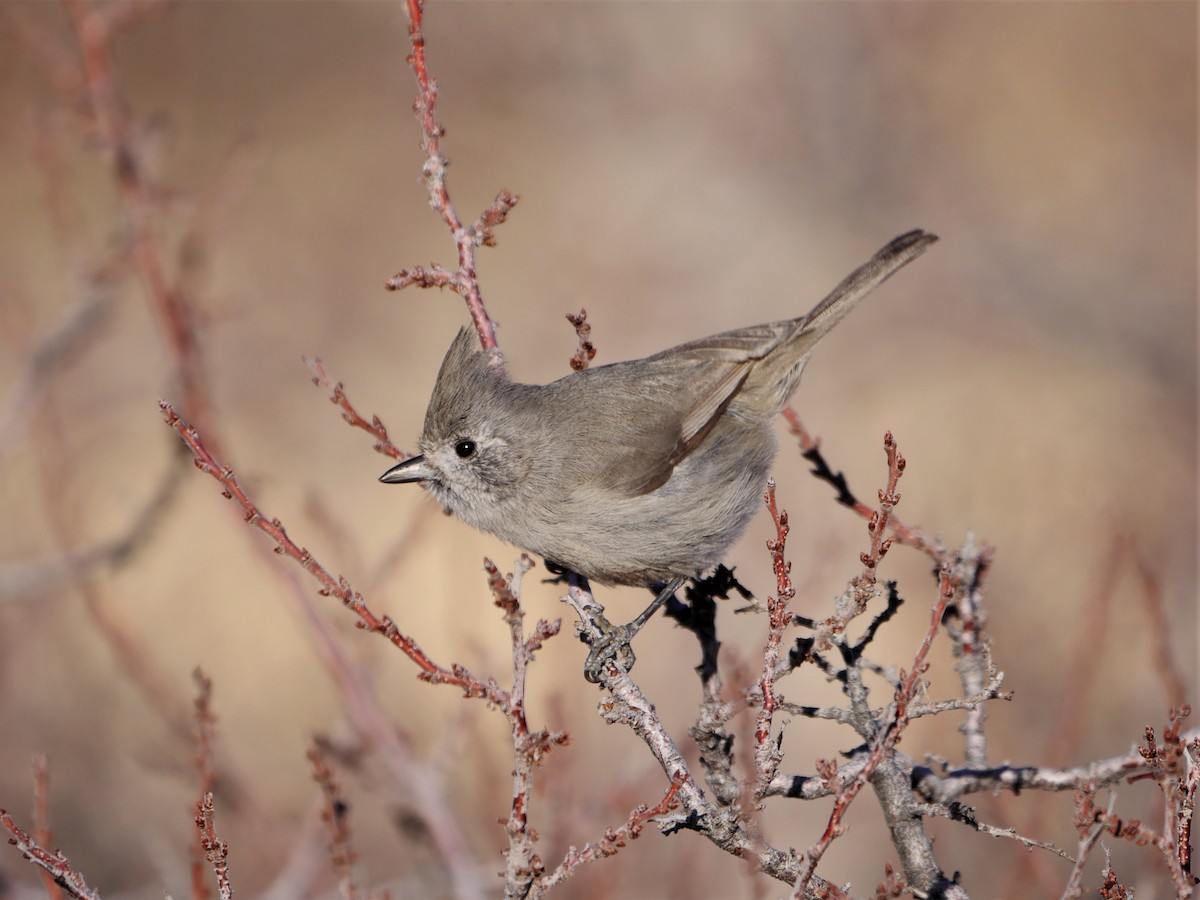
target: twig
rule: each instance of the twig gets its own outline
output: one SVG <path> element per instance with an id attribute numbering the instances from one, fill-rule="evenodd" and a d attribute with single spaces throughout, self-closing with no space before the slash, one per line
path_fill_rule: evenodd
<path id="1" fill-rule="evenodd" d="M 347 710 L 356 726 L 378 744 L 394 778 L 410 792 L 428 824 L 459 898 L 481 897 L 483 888 L 476 882 L 474 868 L 466 852 L 466 842 L 435 782 L 416 765 L 401 733 L 380 708 L 367 684 L 356 670 L 301 587 L 298 576 L 275 565 L 271 569 L 285 579 L 298 612 L 309 627 L 316 649 L 345 698 Z M 159 402 L 166 422 L 178 432 L 193 455 L 196 466 L 222 484 L 223 496 L 236 502 L 246 522 L 274 539 L 276 553 L 293 559 L 319 583 L 321 596 L 335 596 L 359 618 L 358 626 L 381 635 L 418 665 L 420 680 L 459 686 L 467 697 L 482 698 L 506 711 L 511 698 L 493 679 L 482 681 L 458 664 L 447 669 L 432 662 L 409 636 L 403 634 L 388 616 L 375 616 L 362 597 L 344 578 L 335 578 L 306 550 L 293 543 L 279 519 L 267 519 L 238 484 L 231 469 L 222 466 L 206 448 L 198 433 L 179 417 L 170 404 Z"/>
<path id="2" fill-rule="evenodd" d="M 570 367 L 575 371 L 582 371 L 589 367 L 591 361 L 596 355 L 597 351 L 590 338 L 591 332 L 591 326 L 588 322 L 586 309 L 581 308 L 578 314 L 567 313 L 565 317 L 574 327 L 578 340 L 578 346 L 570 361 Z"/>
<path id="3" fill-rule="evenodd" d="M 952 650 L 956 658 L 955 668 L 959 675 L 964 695 L 968 698 L 1000 697 L 998 691 L 1004 675 L 997 672 L 992 662 L 990 643 L 985 633 L 986 617 L 983 610 L 982 587 L 985 576 L 991 566 L 992 548 L 975 540 L 973 535 L 968 535 L 955 561 L 954 582 L 961 587 L 955 607 L 956 616 L 947 616 L 947 630 L 952 642 Z M 968 765 L 977 768 L 986 767 L 988 758 L 987 741 L 984 729 L 987 713 L 983 703 L 975 703 L 967 707 L 967 714 L 960 729 L 964 737 L 964 758 Z"/>
<path id="4" fill-rule="evenodd" d="M 660 818 L 660 827 L 666 834 L 681 829 L 696 830 L 719 848 L 751 863 L 761 872 L 790 884 L 794 883 L 800 871 L 800 863 L 794 853 L 779 850 L 764 843 L 756 833 L 746 827 L 739 809 L 734 805 L 719 807 L 710 802 L 696 783 L 682 754 L 661 721 L 654 706 L 620 665 L 612 664 L 601 667 L 600 682 L 607 695 L 600 705 L 601 716 L 608 724 L 625 724 L 646 744 L 662 769 L 674 783 L 678 781 L 679 812 Z M 592 628 L 597 606 L 589 593 L 573 585 L 563 599 L 575 608 L 583 627 Z M 810 881 L 808 897 L 835 896 L 836 887 L 815 875 Z"/>
<path id="5" fill-rule="evenodd" d="M 195 733 L 195 756 L 194 760 L 198 775 L 200 801 L 196 804 L 201 811 L 205 808 L 205 798 L 211 798 L 216 784 L 216 772 L 214 750 L 216 719 L 212 709 L 212 682 L 198 666 L 192 673 L 196 689 L 196 696 L 194 701 Z M 191 872 L 193 900 L 205 900 L 208 896 L 208 889 L 205 877 L 204 862 L 213 862 L 204 843 L 205 833 L 201 830 L 196 842 L 192 846 Z"/>
<path id="6" fill-rule="evenodd" d="M 358 900 L 359 890 L 353 876 L 353 868 L 357 855 L 352 846 L 349 819 L 349 806 L 343 798 L 320 742 L 314 741 L 306 753 L 312 767 L 312 775 L 321 790 L 323 801 L 322 820 L 326 825 L 328 836 L 327 848 L 331 864 L 339 883 L 339 891 L 344 900 Z"/>
<path id="7" fill-rule="evenodd" d="M 174 364 L 185 411 L 193 421 L 200 423 L 216 447 L 215 433 L 211 426 L 213 404 L 209 387 L 204 375 L 201 350 L 195 325 L 195 317 L 181 284 L 169 277 L 163 251 L 152 224 L 156 203 L 155 192 L 147 180 L 139 150 L 133 139 L 133 130 L 123 111 L 108 43 L 115 29 L 125 26 L 153 4 L 118 4 L 106 7 L 93 5 L 92 0 L 66 0 L 80 51 L 87 95 L 96 129 L 110 157 L 118 192 L 129 223 L 131 253 Z"/>
<path id="8" fill-rule="evenodd" d="M 851 491 L 843 473 L 835 473 L 829 466 L 820 451 L 820 442 L 807 431 L 797 413 L 789 406 L 780 411 L 792 434 L 797 438 L 802 456 L 813 465 L 812 474 L 829 484 L 838 492 L 837 501 L 869 521 L 876 511 L 860 501 Z M 927 536 L 922 530 L 905 525 L 893 514 L 888 518 L 886 527 L 890 528 L 896 540 L 920 550 L 940 565 L 945 559 L 945 551 L 940 542 Z"/>
<path id="9" fill-rule="evenodd" d="M 197 805 L 198 813 L 194 820 L 199 833 L 199 841 L 207 862 L 211 865 L 215 875 L 221 900 L 232 900 L 233 890 L 228 871 L 228 858 L 229 848 L 227 842 L 217 836 L 215 829 L 213 795 L 209 791 Z"/>
<path id="10" fill-rule="evenodd" d="M 1164 604 L 1161 585 L 1158 578 L 1140 554 L 1132 553 L 1133 559 L 1141 584 L 1141 596 L 1151 628 L 1155 646 L 1151 658 L 1157 668 L 1168 703 L 1172 706 L 1182 706 L 1187 696 L 1186 681 L 1180 670 L 1173 648 L 1171 638 L 1174 631 Z"/>
<path id="11" fill-rule="evenodd" d="M 10 385 L 0 413 L 0 461 L 7 454 L 21 435 L 53 377 L 65 366 L 78 360 L 81 351 L 97 334 L 111 307 L 110 297 L 97 285 L 93 285 L 82 303 L 70 311 L 65 318 L 39 339 L 35 348 L 28 356 Z"/>
<path id="12" fill-rule="evenodd" d="M 88 887 L 82 875 L 74 870 L 61 851 L 50 852 L 43 848 L 30 834 L 19 827 L 4 809 L 0 809 L 0 825 L 7 829 L 12 836 L 8 842 L 16 847 L 26 859 L 38 866 L 48 874 L 54 882 L 71 896 L 83 900 L 100 900 L 100 894 Z"/>
<path id="13" fill-rule="evenodd" d="M 389 438 L 386 427 L 377 415 L 373 415 L 369 421 L 357 411 L 345 393 L 342 382 L 333 382 L 325 371 L 322 361 L 318 358 L 301 357 L 313 374 L 313 383 L 330 391 L 330 401 L 342 409 L 342 419 L 353 427 L 360 428 L 373 436 L 377 440 L 373 447 L 377 452 L 394 459 L 406 458 L 411 456 L 395 446 Z"/>
<path id="14" fill-rule="evenodd" d="M 528 828 L 529 812 L 533 796 L 533 772 L 552 748 L 567 743 L 569 739 L 565 733 L 542 730 L 531 733 L 525 714 L 525 691 L 529 665 L 546 640 L 558 634 L 562 621 L 539 620 L 528 638 L 523 631 L 524 612 L 520 605 L 521 578 L 533 567 L 532 559 L 522 554 L 507 579 L 489 559 L 483 562 L 497 607 L 501 609 L 510 630 L 513 683 L 510 702 L 504 711 L 509 723 L 514 756 L 512 779 L 512 801 L 505 829 L 509 842 L 505 868 L 505 897 L 514 899 L 528 896 L 532 885 L 541 877 L 544 867 L 533 847 L 537 836 Z"/>
<path id="15" fill-rule="evenodd" d="M 764 498 L 776 530 L 775 538 L 767 542 L 776 579 L 776 595 L 767 597 L 768 630 L 762 656 L 763 660 L 758 683 L 761 693 L 761 703 L 757 714 L 754 734 L 755 784 L 753 794 L 755 802 L 759 802 L 773 779 L 783 758 L 782 745 L 783 733 L 773 734 L 773 718 L 777 705 L 775 682 L 779 669 L 779 656 L 784 634 L 791 621 L 790 602 L 795 594 L 790 575 L 790 563 L 785 559 L 786 542 L 789 529 L 787 513 L 777 508 L 774 479 L 767 482 Z"/>
<path id="16" fill-rule="evenodd" d="M 459 686 L 467 697 L 481 697 L 506 710 L 512 698 L 492 681 L 484 682 L 475 678 L 460 665 L 447 670 L 433 662 L 410 637 L 402 633 L 389 616 L 376 616 L 361 597 L 344 578 L 334 578 L 309 552 L 292 541 L 279 519 L 267 519 L 237 482 L 232 469 L 220 464 L 206 448 L 197 431 L 184 421 L 167 401 L 160 401 L 160 408 L 168 425 L 177 431 L 194 456 L 197 468 L 221 483 L 224 497 L 232 500 L 242 508 L 246 523 L 270 536 L 276 543 L 275 552 L 293 559 L 322 585 L 319 593 L 323 596 L 335 596 L 360 619 L 359 627 L 382 636 L 408 656 L 421 670 L 419 677 L 428 682 Z"/>
<path id="17" fill-rule="evenodd" d="M 1110 798 L 1108 808 L 1102 820 L 1091 822 L 1080 821 L 1083 794 L 1077 797 L 1077 825 L 1080 829 L 1080 839 L 1076 851 L 1075 863 L 1061 895 L 1063 900 L 1081 896 L 1083 892 L 1082 881 L 1085 865 L 1092 849 L 1106 829 L 1106 820 L 1112 813 L 1116 797 Z"/>
<path id="18" fill-rule="evenodd" d="M 594 843 L 588 843 L 582 848 L 570 847 L 560 865 L 551 873 L 538 881 L 529 894 L 530 900 L 543 896 L 572 875 L 577 868 L 587 862 L 615 855 L 630 841 L 640 836 L 647 822 L 656 817 L 664 815 L 678 806 L 676 796 L 682 785 L 682 776 L 677 776 L 671 783 L 661 801 L 654 807 L 639 806 L 632 811 L 625 823 L 616 830 L 608 829 L 602 839 Z"/>
<path id="19" fill-rule="evenodd" d="M 484 350 L 497 348 L 494 325 L 486 310 L 477 279 L 475 257 L 476 247 L 495 245 L 494 228 L 505 220 L 520 198 L 506 190 L 501 190 L 489 208 L 469 227 L 464 226 L 452 203 L 446 184 L 445 171 L 450 161 L 443 155 L 441 142 L 446 132 L 436 118 L 437 85 L 428 73 L 423 25 L 424 0 L 406 0 L 411 50 L 408 61 L 417 81 L 418 92 L 414 107 L 421 131 L 421 143 L 425 158 L 422 171 L 431 207 L 439 214 L 454 238 L 458 251 L 459 267 L 452 273 L 437 266 L 430 272 L 423 269 L 401 270 L 384 284 L 393 291 L 410 285 L 449 287 L 464 297 Z"/>
<path id="20" fill-rule="evenodd" d="M 815 872 L 815 868 L 832 842 L 844 831 L 841 822 L 850 804 L 891 753 L 909 718 L 908 710 L 918 689 L 919 680 L 927 668 L 926 658 L 938 631 L 946 608 L 954 593 L 949 566 L 943 566 L 939 583 L 939 598 L 932 608 L 930 624 L 916 652 L 909 672 L 901 675 L 901 686 L 896 692 L 892 722 L 878 740 L 864 766 L 857 776 L 839 789 L 826 828 L 818 842 L 806 854 L 801 872 L 795 883 L 793 897 L 802 896 Z M 880 798 L 893 835 L 893 843 L 901 854 L 907 880 L 917 888 L 927 890 L 938 886 L 947 891 L 956 886 L 937 883 L 943 878 L 933 859 L 931 842 L 920 828 L 915 817 L 904 822 L 884 796 Z M 888 447 L 889 466 L 896 476 L 890 479 L 887 493 L 881 492 L 881 503 L 885 496 L 895 497 L 895 482 L 904 466 L 894 458 L 894 444 L 889 433 L 884 445 Z M 874 572 L 870 554 L 864 554 L 864 567 L 869 572 Z M 897 787 L 876 779 L 876 791 Z M 888 774 L 899 773 L 893 758 Z M 902 828 L 907 832 L 903 836 L 896 832 Z M 899 788 L 909 792 L 906 783 Z"/>

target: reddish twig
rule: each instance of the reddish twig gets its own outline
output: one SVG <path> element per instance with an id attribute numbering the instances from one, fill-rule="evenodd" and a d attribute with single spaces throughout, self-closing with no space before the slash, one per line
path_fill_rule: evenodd
<path id="1" fill-rule="evenodd" d="M 1181 735 L 1182 723 L 1191 713 L 1191 706 L 1185 705 L 1169 709 L 1169 725 L 1164 729 L 1161 743 L 1157 741 L 1154 728 L 1147 726 L 1144 733 L 1146 743 L 1138 752 L 1152 769 L 1151 777 L 1155 779 L 1164 797 L 1163 827 L 1161 833 L 1154 833 L 1144 828 L 1138 831 L 1137 843 L 1151 842 L 1162 854 L 1179 897 L 1190 896 L 1192 889 L 1200 880 L 1193 876 L 1191 862 L 1191 838 L 1197 789 L 1200 785 L 1200 739 L 1186 739 Z M 1130 836 L 1113 831 L 1118 836 Z"/>
<path id="2" fill-rule="evenodd" d="M 334 382 L 327 374 L 320 358 L 301 357 L 313 374 L 313 383 L 330 391 L 330 401 L 341 408 L 343 420 L 352 426 L 364 430 L 375 438 L 374 450 L 393 459 L 402 459 L 411 456 L 395 446 L 389 438 L 386 427 L 378 416 L 373 415 L 369 421 L 357 411 L 345 393 L 342 382 Z"/>
<path id="3" fill-rule="evenodd" d="M 213 795 L 209 791 L 197 805 L 198 813 L 195 817 L 194 821 L 199 833 L 199 841 L 207 862 L 212 866 L 217 882 L 220 900 L 232 900 L 233 891 L 228 872 L 228 860 L 229 848 L 227 842 L 217 836 L 215 829 Z"/>
<path id="4" fill-rule="evenodd" d="M 578 340 L 578 346 L 570 361 L 570 367 L 575 371 L 582 371 L 589 366 L 597 351 L 590 338 L 591 332 L 591 326 L 588 322 L 586 309 L 581 308 L 578 314 L 567 313 L 565 317 L 572 325 L 576 332 Z"/>
<path id="5" fill-rule="evenodd" d="M 677 795 L 687 779 L 683 774 L 676 774 L 661 801 L 653 807 L 639 806 L 632 811 L 624 824 L 615 830 L 609 828 L 602 839 L 578 849 L 571 847 L 558 867 L 551 873 L 536 883 L 529 895 L 531 899 L 543 896 L 572 875 L 577 868 L 585 863 L 617 854 L 629 841 L 637 838 L 651 819 L 666 814 L 680 805 Z"/>
<path id="6" fill-rule="evenodd" d="M 428 287 L 449 287 L 464 298 L 484 350 L 497 348 L 494 325 L 486 310 L 477 279 L 475 251 L 478 246 L 495 246 L 494 228 L 501 224 L 520 198 L 506 190 L 501 190 L 489 208 L 470 226 L 464 226 L 452 203 L 446 184 L 445 172 L 449 162 L 443 153 L 441 142 L 446 132 L 436 117 L 437 85 L 428 73 L 423 25 L 424 0 L 406 0 L 411 50 L 408 60 L 417 82 L 418 93 L 414 108 L 421 130 L 421 143 L 425 158 L 422 173 L 431 206 L 440 216 L 453 236 L 458 250 L 459 269 L 452 273 L 442 268 L 402 270 L 384 284 L 391 290 L 413 285 Z"/>
<path id="7" fill-rule="evenodd" d="M 462 689 L 465 696 L 483 698 L 507 711 L 511 699 L 492 679 L 484 683 L 457 664 L 448 669 L 434 663 L 409 636 L 405 635 L 388 616 L 378 616 L 370 610 L 362 596 L 343 578 L 335 578 L 305 549 L 293 542 L 279 520 L 266 518 L 237 482 L 232 469 L 219 463 L 206 447 L 195 429 L 182 419 L 169 403 L 160 400 L 160 408 L 168 425 L 176 430 L 192 453 L 197 467 L 220 483 L 225 497 L 241 506 L 246 523 L 270 536 L 276 545 L 275 552 L 293 559 L 321 585 L 319 593 L 324 596 L 335 596 L 360 619 L 359 627 L 382 636 L 399 649 L 420 668 L 420 679 L 433 683 L 454 685 Z"/>
<path id="8" fill-rule="evenodd" d="M 889 430 L 884 437 L 884 447 L 888 465 L 888 478 L 886 487 L 878 492 L 879 507 L 868 515 L 867 529 L 870 538 L 868 549 L 859 555 L 864 569 L 852 581 L 847 592 L 838 603 L 834 615 L 816 624 L 812 647 L 817 651 L 827 650 L 840 640 L 851 620 L 863 613 L 877 592 L 877 567 L 892 545 L 893 539 L 885 536 L 893 516 L 893 509 L 900 499 L 896 487 L 907 463 L 899 452 L 893 435 Z"/>
<path id="9" fill-rule="evenodd" d="M 357 728 L 379 746 L 393 777 L 413 797 L 443 858 L 457 897 L 478 897 L 481 892 L 465 840 L 437 784 L 415 762 L 402 731 L 384 714 L 368 685 L 337 640 L 304 590 L 298 574 L 273 564 L 269 570 L 284 580 L 300 619 L 306 624 L 319 656 L 342 693 L 348 713 Z M 195 432 L 165 401 L 161 406 L 166 422 L 176 429 L 191 452 L 195 465 L 222 483 L 224 496 L 237 502 L 243 520 L 276 540 L 275 553 L 292 558 L 320 583 L 319 594 L 336 596 L 359 617 L 359 627 L 378 633 L 409 656 L 420 668 L 420 679 L 462 687 L 465 696 L 483 698 L 505 710 L 509 696 L 491 679 L 480 681 L 462 666 L 442 667 L 433 663 L 411 638 L 401 633 L 389 616 L 376 616 L 345 579 L 333 577 L 310 553 L 292 542 L 278 519 L 268 520 L 239 486 L 231 470 L 219 464 Z M 256 544 L 264 558 L 268 556 L 262 545 Z"/>
<path id="10" fill-rule="evenodd" d="M 797 439 L 802 455 L 814 464 L 813 473 L 836 488 L 839 493 L 838 500 L 868 521 L 876 514 L 876 510 L 858 500 L 850 490 L 843 475 L 830 470 L 820 453 L 820 442 L 808 432 L 796 412 L 789 405 L 780 412 L 787 423 L 790 431 Z M 896 540 L 920 550 L 940 565 L 946 558 L 945 551 L 940 542 L 927 536 L 921 529 L 906 525 L 893 515 L 887 519 L 887 525 Z"/>
<path id="11" fill-rule="evenodd" d="M 329 838 L 327 847 L 331 864 L 339 883 L 339 891 L 344 900 L 357 900 L 360 891 L 353 877 L 353 865 L 358 857 L 352 846 L 349 818 L 349 806 L 343 798 L 320 742 L 314 741 L 307 752 L 307 756 L 312 766 L 312 776 L 322 791 L 323 807 L 321 818 L 326 826 Z"/>
<path id="12" fill-rule="evenodd" d="M 17 848 L 25 858 L 49 874 L 55 884 L 67 892 L 70 896 L 84 900 L 100 900 L 99 893 L 88 887 L 82 875 L 72 868 L 68 859 L 59 851 L 50 852 L 42 847 L 30 834 L 19 827 L 4 809 L 0 809 L 0 823 L 10 834 L 9 843 Z"/>

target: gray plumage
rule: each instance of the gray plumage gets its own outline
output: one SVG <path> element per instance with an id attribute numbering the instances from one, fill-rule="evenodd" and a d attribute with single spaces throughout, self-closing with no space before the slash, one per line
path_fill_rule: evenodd
<path id="1" fill-rule="evenodd" d="M 512 382 L 479 347 L 473 330 L 462 328 L 445 356 L 427 411 L 420 447 L 423 454 L 398 464 L 380 478 L 387 483 L 418 481 L 448 510 L 470 524 L 602 584 L 646 585 L 694 575 L 718 563 L 757 509 L 777 447 L 772 421 L 789 399 L 815 344 L 865 296 L 937 239 L 917 229 L 895 239 L 852 274 L 805 316 L 731 331 L 676 346 L 647 358 L 585 369 L 543 386 Z"/>

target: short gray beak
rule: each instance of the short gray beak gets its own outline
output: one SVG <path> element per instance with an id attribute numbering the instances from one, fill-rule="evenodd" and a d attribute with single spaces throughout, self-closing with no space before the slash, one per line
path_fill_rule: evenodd
<path id="1" fill-rule="evenodd" d="M 401 462 L 388 470 L 379 477 L 379 481 L 384 483 L 395 484 L 424 481 L 432 478 L 434 474 L 433 469 L 427 465 L 423 455 L 417 455 Z"/>

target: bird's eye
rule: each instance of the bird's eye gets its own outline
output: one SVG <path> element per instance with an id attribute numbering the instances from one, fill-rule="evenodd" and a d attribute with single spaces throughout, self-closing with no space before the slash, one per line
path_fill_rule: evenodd
<path id="1" fill-rule="evenodd" d="M 468 439 L 462 439 L 455 443 L 454 449 L 458 457 L 465 459 L 474 455 L 476 451 L 477 447 L 476 443 L 472 440 Z"/>

